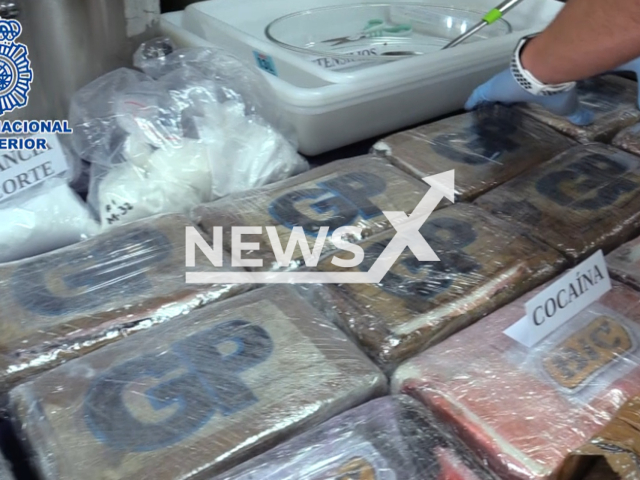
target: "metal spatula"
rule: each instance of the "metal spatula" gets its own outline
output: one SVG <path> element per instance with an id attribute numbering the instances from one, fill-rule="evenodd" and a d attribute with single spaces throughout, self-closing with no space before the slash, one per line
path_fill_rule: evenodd
<path id="1" fill-rule="evenodd" d="M 443 49 L 453 48 L 463 42 L 486 26 L 495 22 L 501 18 L 510 10 L 524 0 L 507 0 L 502 3 L 488 12 L 483 18 L 483 20 L 467 31 L 459 36 L 444 47 Z"/>

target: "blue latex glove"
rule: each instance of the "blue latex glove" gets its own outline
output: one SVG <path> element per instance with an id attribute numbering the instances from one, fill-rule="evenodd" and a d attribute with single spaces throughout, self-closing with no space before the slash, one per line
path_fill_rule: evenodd
<path id="1" fill-rule="evenodd" d="M 465 104 L 465 109 L 472 110 L 486 103 L 501 103 L 507 105 L 518 103 L 537 103 L 552 113 L 566 118 L 575 125 L 584 126 L 593 123 L 593 112 L 580 105 L 576 89 L 560 94 L 548 96 L 538 96 L 525 91 L 517 82 L 508 68 L 495 76 L 475 90 Z"/>

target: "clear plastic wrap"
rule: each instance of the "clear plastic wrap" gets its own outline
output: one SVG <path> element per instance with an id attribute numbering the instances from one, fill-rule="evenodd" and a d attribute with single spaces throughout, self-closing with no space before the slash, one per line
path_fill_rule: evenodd
<path id="1" fill-rule="evenodd" d="M 340 413 L 387 392 L 387 379 L 340 331 L 321 316 L 289 286 L 273 286 L 258 289 L 220 303 L 204 307 L 140 335 L 136 335 L 54 369 L 13 390 L 10 395 L 11 410 L 20 432 L 34 455 L 34 463 L 41 479 L 69 480 L 103 478 L 146 480 L 208 479 Z"/>
<path id="2" fill-rule="evenodd" d="M 619 132 L 612 141 L 612 145 L 633 154 L 640 156 L 640 123 L 638 123 Z"/>
<path id="3" fill-rule="evenodd" d="M 581 104 L 592 111 L 595 116 L 594 121 L 591 125 L 582 127 L 575 125 L 565 118 L 553 114 L 539 105 L 531 104 L 515 107 L 523 112 L 566 135 L 582 143 L 597 142 L 609 143 L 619 131 L 640 121 L 640 111 L 637 106 L 638 90 L 637 83 L 633 81 L 613 75 L 606 75 L 578 82 L 578 93 Z"/>
<path id="4" fill-rule="evenodd" d="M 626 243 L 607 255 L 606 260 L 609 272 L 612 277 L 637 289 L 640 290 L 640 237 Z"/>
<path id="5" fill-rule="evenodd" d="M 197 70 L 202 77 L 215 84 L 215 94 L 219 101 L 241 100 L 245 107 L 246 115 L 263 119 L 280 133 L 293 145 L 297 148 L 297 141 L 295 128 L 282 108 L 277 98 L 276 92 L 264 78 L 261 72 L 251 64 L 247 64 L 237 57 L 222 49 L 195 47 L 189 48 L 175 49 L 171 54 L 164 56 L 158 54 L 156 63 L 149 60 L 139 65 L 146 73 L 155 79 L 159 79 L 175 71 L 188 70 Z M 189 92 L 178 85 L 178 90 L 171 93 L 180 95 Z"/>
<path id="6" fill-rule="evenodd" d="M 497 105 L 446 119 L 393 135 L 376 143 L 373 148 L 373 152 L 388 159 L 395 165 L 419 179 L 455 169 L 456 201 L 467 201 L 513 178 L 534 166 L 550 159 L 573 146 L 574 142 L 561 134 L 514 109 Z"/>
<path id="7" fill-rule="evenodd" d="M 281 245 L 285 251 L 294 227 L 302 227 L 306 235 L 305 239 L 312 252 L 321 227 L 330 227 L 321 254 L 326 255 L 337 250 L 331 238 L 336 229 L 347 226 L 361 229 L 359 234 L 353 232 L 340 237 L 347 241 L 356 242 L 361 241 L 375 234 L 392 228 L 383 211 L 412 212 L 429 189 L 427 184 L 413 178 L 389 164 L 386 160 L 368 155 L 330 163 L 293 178 L 247 194 L 231 196 L 211 204 L 196 207 L 191 216 L 210 235 L 213 227 L 223 227 L 225 238 L 224 243 L 231 252 L 231 226 L 263 226 L 262 235 L 243 235 L 247 242 L 259 240 L 262 250 L 243 252 L 243 258 L 250 260 L 262 259 L 262 267 L 247 267 L 256 270 L 276 270 L 282 268 L 294 269 L 304 264 L 304 257 L 298 244 L 295 249 L 289 266 L 281 267 L 274 254 L 266 226 L 276 227 Z M 451 203 L 444 200 L 439 206 L 444 206 Z"/>
<path id="8" fill-rule="evenodd" d="M 439 257 L 441 262 L 420 262 L 407 249 L 379 284 L 316 285 L 301 287 L 326 315 L 348 330 L 368 354 L 388 372 L 400 362 L 437 343 L 554 276 L 565 266 L 566 262 L 559 253 L 523 234 L 522 230 L 491 216 L 477 207 L 466 204 L 458 204 L 433 213 L 425 223 L 420 232 Z M 365 252 L 365 259 L 358 268 L 362 271 L 368 271 L 396 233 L 392 231 L 371 238 L 361 244 Z M 322 271 L 345 271 L 332 264 L 332 257 L 321 261 L 317 268 Z"/>
<path id="9" fill-rule="evenodd" d="M 458 444 L 432 425 L 424 408 L 420 403 L 407 396 L 400 395 L 376 399 L 342 414 L 307 432 L 213 479 L 218 480 L 321 480 L 334 479 L 391 480 L 483 480 L 491 478 Z"/>
<path id="10" fill-rule="evenodd" d="M 185 228 L 192 225 L 185 216 L 170 214 L 133 223 L 99 235 L 85 242 L 33 258 L 0 266 L 0 392 L 28 376 L 52 367 L 66 360 L 83 354 L 135 332 L 183 314 L 198 306 L 242 292 L 248 286 L 234 285 L 187 285 L 185 281 Z M 215 267 L 196 249 L 196 271 L 212 271 Z"/>
<path id="11" fill-rule="evenodd" d="M 72 102 L 70 116 L 74 131 L 73 143 L 76 156 L 92 163 L 88 202 L 98 214 L 104 228 L 162 213 L 185 213 L 192 207 L 224 196 L 269 184 L 307 170 L 309 165 L 296 151 L 293 138 L 285 136 L 288 129 L 265 79 L 235 58 L 215 49 L 195 48 L 178 50 L 166 56 L 146 59 L 142 64 L 149 74 L 126 69 L 119 69 L 99 78 L 76 93 Z M 112 209 L 126 208 L 126 214 L 114 214 Z"/>
<path id="12" fill-rule="evenodd" d="M 587 462 L 596 456 L 599 460 L 585 480 L 640 480 L 640 397 L 636 396 L 627 402 L 620 410 L 612 421 L 574 453 L 574 458 Z"/>
<path id="13" fill-rule="evenodd" d="M 168 37 L 157 37 L 141 44 L 134 54 L 133 63 L 135 67 L 151 75 L 163 68 L 166 61 L 166 57 L 173 53 L 177 48 L 174 42 Z"/>
<path id="14" fill-rule="evenodd" d="M 0 263 L 10 262 L 52 251 L 81 241 L 99 233 L 99 226 L 82 200 L 64 180 L 51 179 L 34 191 L 27 191 L 5 202 L 0 202 Z"/>
<path id="15" fill-rule="evenodd" d="M 640 391 L 640 293 L 613 281 L 613 289 L 533 347 L 529 349 L 502 333 L 525 315 L 525 303 L 545 287 L 537 289 L 401 366 L 393 376 L 392 391 L 406 393 L 421 399 L 442 423 L 450 428 L 504 480 L 559 480 L 558 473 L 568 456 L 606 425 L 626 400 Z"/>
<path id="16" fill-rule="evenodd" d="M 501 218 L 529 227 L 531 233 L 575 261 L 585 258 L 599 249 L 603 249 L 607 253 L 640 232 L 640 158 L 606 145 L 591 144 L 573 148 L 544 164 L 478 198 L 475 203 Z"/>

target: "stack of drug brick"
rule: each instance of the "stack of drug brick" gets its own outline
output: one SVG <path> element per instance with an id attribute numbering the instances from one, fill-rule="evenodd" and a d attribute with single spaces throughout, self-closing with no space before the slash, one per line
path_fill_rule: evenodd
<path id="1" fill-rule="evenodd" d="M 580 461 L 598 453 L 588 447 L 601 429 L 606 429 L 626 400 L 640 393 L 640 293 L 639 238 L 622 245 L 640 234 L 640 164 L 638 138 L 637 84 L 609 76 L 583 83 L 580 87 L 581 98 L 596 114 L 593 126 L 579 128 L 536 107 L 519 107 L 517 111 L 577 141 L 576 145 L 473 199 L 473 204 L 505 222 L 525 228 L 527 233 L 560 253 L 573 265 L 600 249 L 609 254 L 607 261 L 613 279 L 613 290 L 532 347 L 525 347 L 503 333 L 525 315 L 524 304 L 543 288 L 536 289 L 402 365 L 393 375 L 392 392 L 408 394 L 420 399 L 437 419 L 459 438 L 502 479 L 582 479 L 589 462 Z M 441 144 L 433 139 L 435 124 L 393 137 L 377 147 L 396 163 L 418 174 L 430 173 Z M 608 438 L 610 443 L 599 442 L 603 451 L 608 453 L 626 443 L 621 437 Z M 622 470 L 617 459 L 610 462 L 620 474 Z"/>
<path id="2" fill-rule="evenodd" d="M 174 214 L 125 225 L 79 245 L 1 267 L 0 348 L 1 390 L 10 392 L 11 415 L 41 479 L 113 478 L 132 479 L 216 478 L 317 480 L 327 478 L 439 479 L 552 478 L 570 452 L 610 419 L 622 402 L 635 392 L 637 293 L 620 283 L 600 302 L 530 352 L 508 342 L 502 330 L 522 316 L 523 297 L 599 248 L 609 252 L 640 232 L 640 158 L 603 144 L 581 144 L 585 137 L 547 121 L 538 112 L 492 107 L 395 135 L 377 144 L 371 155 L 336 162 L 282 182 L 194 209 L 193 220 Z M 268 276 L 285 272 L 368 273 L 391 245 L 405 240 L 391 224 L 446 187 L 432 188 L 422 179 L 455 169 L 455 191 L 411 233 L 426 240 L 441 261 L 422 262 L 406 247 L 378 283 L 287 286 L 184 284 L 185 271 L 217 272 L 201 251 L 193 268 L 184 268 L 186 227 L 198 228 L 209 241 L 221 226 L 225 264 L 242 255 L 241 269 Z M 619 121 L 602 107 L 595 141 L 609 141 L 619 129 L 640 119 Z M 251 250 L 237 251 L 232 226 L 262 227 L 241 237 Z M 310 249 L 286 247 L 297 226 Z M 565 352 L 577 345 L 584 349 L 568 360 Z M 628 96 L 627 84 L 610 94 Z M 390 392 L 385 373 L 395 379 Z M 351 241 L 362 250 L 342 248 Z"/>
<path id="3" fill-rule="evenodd" d="M 216 270 L 200 251 L 194 269 L 185 269 L 185 230 L 197 227 L 180 215 L 168 215 L 122 226 L 93 239 L 65 249 L 4 266 L 0 322 L 5 333 L 0 343 L 3 391 L 9 391 L 11 416 L 41 479 L 112 478 L 210 478 L 338 414 L 388 393 L 387 378 L 347 336 L 290 286 L 227 285 L 201 286 L 184 284 L 185 271 L 211 272 Z M 292 226 L 301 225 L 314 234 L 315 225 L 337 226 L 355 224 L 362 226 L 362 242 L 392 230 L 382 210 L 411 211 L 428 190 L 428 186 L 393 167 L 387 161 L 367 156 L 304 175 L 257 192 L 255 198 L 264 199 L 263 210 L 256 210 L 249 197 L 225 200 L 205 209 L 216 213 L 199 223 L 212 234 L 206 219 L 213 218 L 217 225 L 273 225 L 285 239 Z M 368 424 L 358 417 L 345 417 L 346 425 L 362 424 L 364 438 L 350 438 L 362 461 L 356 465 L 351 457 L 336 458 L 336 469 L 375 469 L 411 480 L 418 465 L 429 464 L 433 475 L 464 475 L 468 478 L 489 478 L 453 440 L 425 422 L 417 431 L 406 431 L 404 417 L 423 418 L 424 410 L 408 399 L 400 397 L 377 404 L 389 412 Z M 386 422 L 388 438 L 375 438 L 377 422 Z M 516 248 L 534 250 L 535 242 L 516 238 Z M 269 266 L 275 257 L 261 254 L 255 258 Z M 404 451 L 406 462 L 399 462 L 396 453 Z M 230 265 L 230 246 L 223 259 Z"/>

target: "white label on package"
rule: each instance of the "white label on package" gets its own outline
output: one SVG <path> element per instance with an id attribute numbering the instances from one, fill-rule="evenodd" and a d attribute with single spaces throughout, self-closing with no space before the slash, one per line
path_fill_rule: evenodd
<path id="1" fill-rule="evenodd" d="M 596 301 L 611 289 L 611 283 L 602 251 L 600 250 L 526 303 L 526 315 L 503 333 L 527 347 L 532 347 L 555 331 L 580 312 Z"/>
<path id="2" fill-rule="evenodd" d="M 68 164 L 61 146 L 55 134 L 49 134 L 38 137 L 46 139 L 48 148 L 44 150 L 16 150 L 0 153 L 0 201 L 4 201 L 13 196 L 41 183 L 49 178 L 63 174 L 68 168 Z"/>

